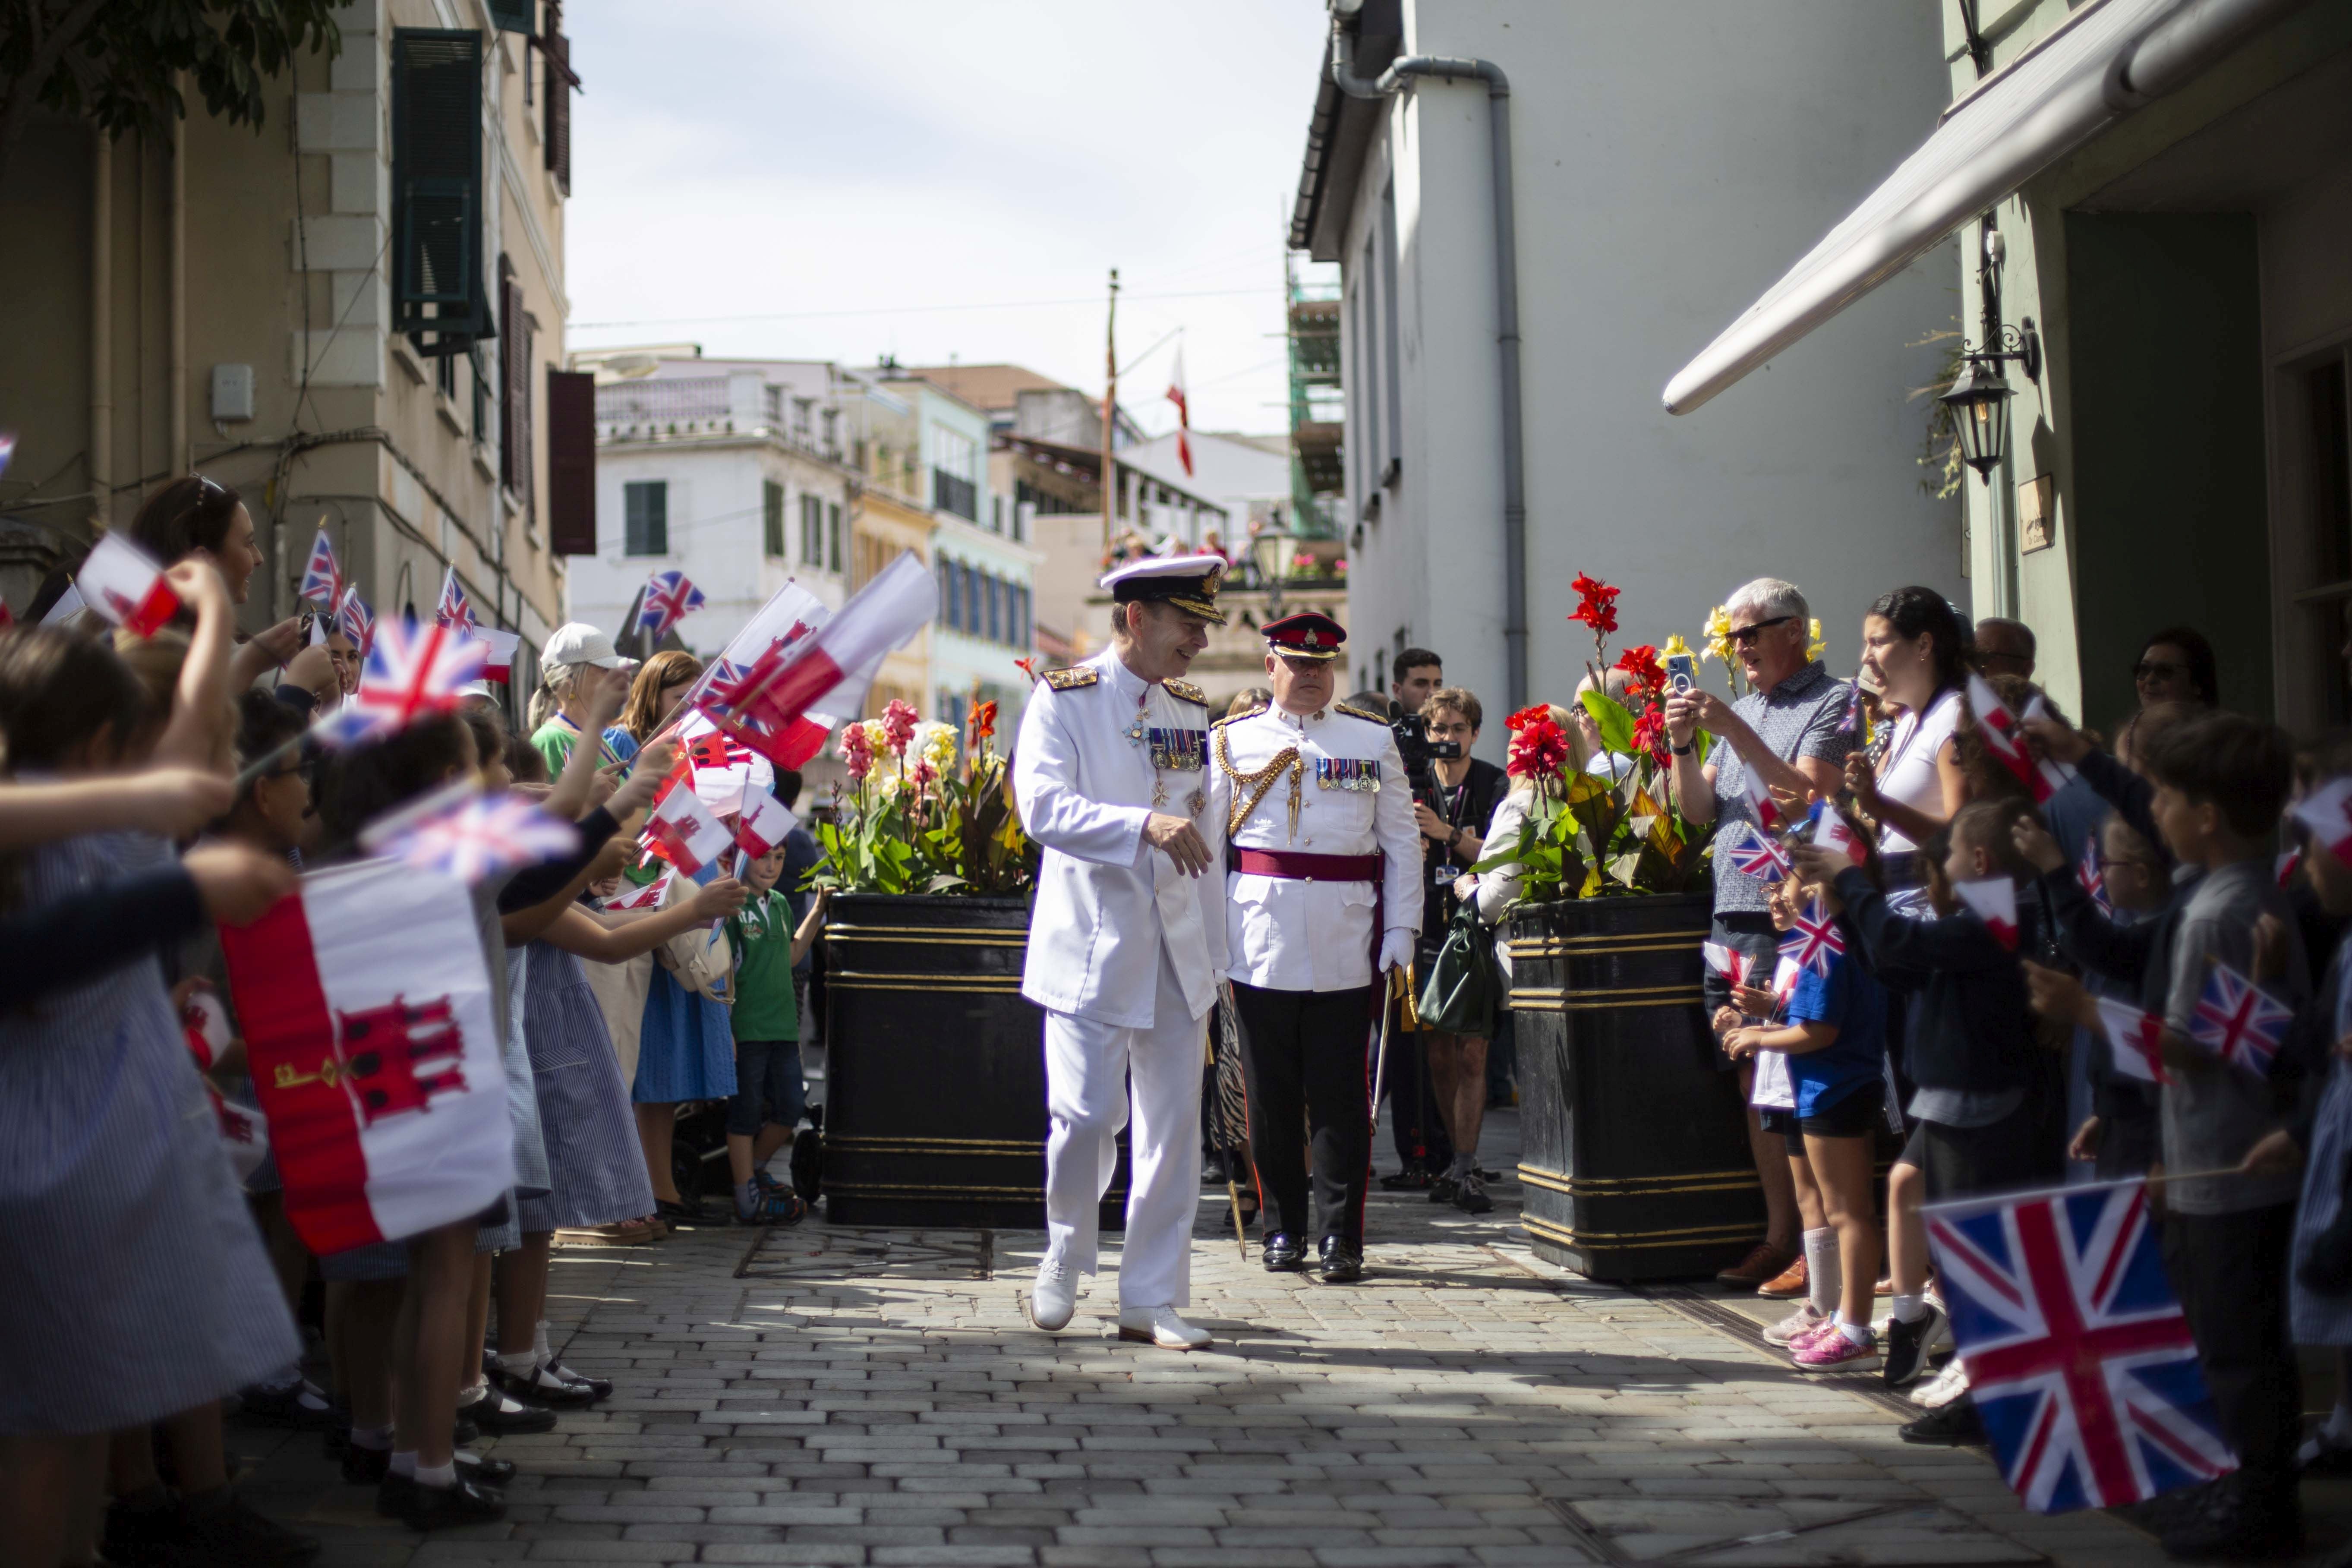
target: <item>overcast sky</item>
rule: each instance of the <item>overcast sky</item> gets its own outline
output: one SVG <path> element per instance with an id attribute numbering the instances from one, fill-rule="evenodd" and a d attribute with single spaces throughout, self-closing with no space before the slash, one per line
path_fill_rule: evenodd
<path id="1" fill-rule="evenodd" d="M 1312 102 L 1326 13 L 1320 0 L 1195 0 L 1178 7 L 1100 0 L 699 0 L 656 6 L 640 0 L 572 0 L 563 18 L 585 90 L 576 100 L 567 257 L 573 348 L 690 340 L 711 354 L 823 358 L 866 365 L 886 352 L 906 363 L 1013 362 L 1099 395 L 1107 269 L 1119 268 L 1121 368 L 1181 327 L 1195 428 L 1283 429 L 1282 243 Z M 1164 393 L 1172 343 L 1134 366 L 1120 401 L 1154 432 L 1175 422 Z"/>

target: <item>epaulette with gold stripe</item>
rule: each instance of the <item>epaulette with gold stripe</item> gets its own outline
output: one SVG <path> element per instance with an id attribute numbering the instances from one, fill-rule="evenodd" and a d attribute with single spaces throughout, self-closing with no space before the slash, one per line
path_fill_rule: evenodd
<path id="1" fill-rule="evenodd" d="M 1043 678 L 1051 688 L 1057 690 L 1067 690 L 1095 685 L 1100 679 L 1099 668 L 1090 666 L 1079 666 L 1046 671 Z"/>
<path id="2" fill-rule="evenodd" d="M 1380 724 L 1386 728 L 1391 721 L 1387 716 L 1342 702 L 1334 705 L 1333 711 Z"/>
<path id="3" fill-rule="evenodd" d="M 1211 727 L 1214 730 L 1239 720 L 1252 718 L 1267 711 L 1265 706 L 1258 706 L 1238 713 L 1233 713 L 1213 721 Z"/>
<path id="4" fill-rule="evenodd" d="M 1187 702 L 1206 707 L 1207 703 L 1205 693 L 1201 688 L 1187 681 L 1171 679 L 1162 682 L 1164 688 L 1171 694 Z"/>

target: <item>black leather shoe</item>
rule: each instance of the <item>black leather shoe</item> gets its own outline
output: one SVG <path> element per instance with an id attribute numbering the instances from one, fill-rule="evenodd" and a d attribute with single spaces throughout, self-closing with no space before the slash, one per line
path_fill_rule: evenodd
<path id="1" fill-rule="evenodd" d="M 595 1397 L 593 1390 L 583 1385 L 572 1384 L 541 1366 L 520 1375 L 495 1369 L 485 1375 L 491 1387 L 519 1404 L 553 1408 L 580 1408 L 592 1403 Z"/>
<path id="2" fill-rule="evenodd" d="M 387 1486 L 394 1481 L 404 1482 L 398 1501 L 397 1517 L 412 1530 L 422 1531 L 498 1521 L 506 1518 L 506 1503 L 493 1489 L 461 1476 L 448 1488 L 421 1486 L 410 1478 L 387 1477 Z M 383 1492 L 379 1492 L 379 1512 L 383 1511 Z"/>
<path id="3" fill-rule="evenodd" d="M 1965 1394 L 1900 1427 L 1898 1433 L 1903 1441 L 1927 1446 L 1986 1446 L 1990 1440 L 1970 1395 Z"/>
<path id="4" fill-rule="evenodd" d="M 614 1390 L 614 1384 L 608 1380 L 588 1376 L 571 1368 L 557 1357 L 547 1363 L 545 1370 L 568 1384 L 583 1387 L 588 1391 L 592 1402 L 610 1397 Z"/>
<path id="5" fill-rule="evenodd" d="M 341 1458 L 341 1473 L 345 1483 L 356 1485 L 379 1484 L 389 1475 L 390 1449 L 369 1449 L 352 1443 L 347 1446 Z"/>
<path id="6" fill-rule="evenodd" d="M 1397 1173 L 1380 1178 L 1378 1183 L 1384 1191 L 1424 1190 L 1429 1186 L 1432 1179 L 1429 1172 L 1418 1164 L 1409 1163 Z"/>
<path id="7" fill-rule="evenodd" d="M 540 1434 L 554 1429 L 558 1416 L 553 1409 L 525 1405 L 492 1386 L 483 1397 L 460 1411 L 460 1425 L 469 1422 L 482 1434 L 498 1435 Z M 466 1439 L 459 1439 L 459 1446 L 464 1446 Z"/>
<path id="8" fill-rule="evenodd" d="M 478 1404 L 475 1406 L 461 1406 L 457 1413 L 453 1428 L 453 1447 L 465 1447 L 479 1440 L 483 1431 L 472 1417 L 473 1409 L 478 1408 Z"/>
<path id="9" fill-rule="evenodd" d="M 503 1488 L 511 1480 L 516 1472 L 516 1466 L 510 1461 L 461 1451 L 453 1456 L 460 1479 L 488 1488 Z"/>
<path id="10" fill-rule="evenodd" d="M 2165 1554 L 2179 1560 L 2195 1561 L 2214 1559 L 2257 1560 L 2294 1555 L 2304 1543 L 2304 1530 L 2297 1495 L 2293 1487 L 2262 1489 L 2240 1472 L 2223 1477 L 2210 1489 L 2197 1512 L 2164 1530 L 2160 1537 Z"/>
<path id="11" fill-rule="evenodd" d="M 1328 1285 L 1358 1282 L 1363 1276 L 1360 1246 L 1339 1237 L 1326 1237 L 1319 1246 L 1319 1272 L 1321 1280 Z"/>
<path id="12" fill-rule="evenodd" d="M 1265 1268 L 1270 1272 L 1295 1272 L 1304 1268 L 1304 1249 L 1297 1238 L 1285 1232 L 1273 1232 L 1266 1235 L 1264 1241 L 1263 1260 Z"/>

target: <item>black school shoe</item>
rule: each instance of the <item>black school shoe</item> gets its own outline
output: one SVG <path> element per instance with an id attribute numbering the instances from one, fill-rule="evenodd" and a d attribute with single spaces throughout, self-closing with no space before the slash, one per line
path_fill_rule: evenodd
<path id="1" fill-rule="evenodd" d="M 247 1418 L 302 1429 L 322 1429 L 335 1424 L 334 1405 L 328 1395 L 305 1377 L 281 1387 L 249 1386 L 238 1394 L 238 1414 Z"/>
<path id="2" fill-rule="evenodd" d="M 1379 1184 L 1385 1191 L 1423 1190 L 1429 1186 L 1432 1179 L 1429 1172 L 1419 1163 L 1407 1163 L 1399 1172 L 1379 1179 Z"/>
<path id="3" fill-rule="evenodd" d="M 558 1422 L 555 1410 L 522 1403 L 496 1387 L 489 1387 L 481 1398 L 459 1409 L 460 1426 L 472 1425 L 478 1433 L 499 1436 L 539 1434 L 552 1430 Z M 459 1447 L 470 1439 L 460 1438 Z"/>
<path id="4" fill-rule="evenodd" d="M 379 1485 L 389 1474 L 390 1450 L 370 1450 L 354 1445 L 348 1447 L 341 1464 L 344 1482 L 356 1485 Z M 503 1487 L 515 1474 L 516 1466 L 509 1461 L 458 1450 L 453 1458 L 460 1477 L 488 1487 Z"/>
<path id="5" fill-rule="evenodd" d="M 1361 1249 L 1358 1244 L 1338 1237 L 1325 1237 L 1320 1245 L 1318 1272 L 1322 1282 L 1328 1284 L 1344 1284 L 1360 1281 L 1363 1274 Z"/>
<path id="6" fill-rule="evenodd" d="M 2263 1486 L 2240 1471 L 2223 1477 L 2205 1491 L 2201 1506 L 2162 1531 L 2161 1543 L 2167 1555 L 2179 1560 L 2256 1560 L 2288 1556 L 2301 1550 L 2305 1538 L 2298 1495 L 2293 1484 Z"/>
<path id="7" fill-rule="evenodd" d="M 496 1490 L 468 1479 L 462 1472 L 450 1488 L 423 1487 L 412 1478 L 388 1474 L 379 1485 L 377 1513 L 400 1520 L 411 1529 L 421 1531 L 499 1521 L 506 1517 L 506 1503 Z"/>
<path id="8" fill-rule="evenodd" d="M 1900 1427 L 1899 1435 L 1905 1442 L 1928 1446 L 1987 1446 L 1990 1440 L 1970 1394 L 1965 1394 Z"/>
<path id="9" fill-rule="evenodd" d="M 489 1386 L 520 1404 L 554 1408 L 581 1408 L 592 1404 L 598 1395 L 588 1386 L 566 1381 L 543 1363 L 524 1373 L 514 1373 L 493 1368 L 485 1374 Z"/>

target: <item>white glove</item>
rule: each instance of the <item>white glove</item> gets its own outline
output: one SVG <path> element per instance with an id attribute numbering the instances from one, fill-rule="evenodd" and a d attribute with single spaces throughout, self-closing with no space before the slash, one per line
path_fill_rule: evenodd
<path id="1" fill-rule="evenodd" d="M 1410 964 L 1414 955 L 1416 933 L 1411 928 L 1389 928 L 1385 933 L 1377 966 L 1381 972 L 1401 968 Z"/>

